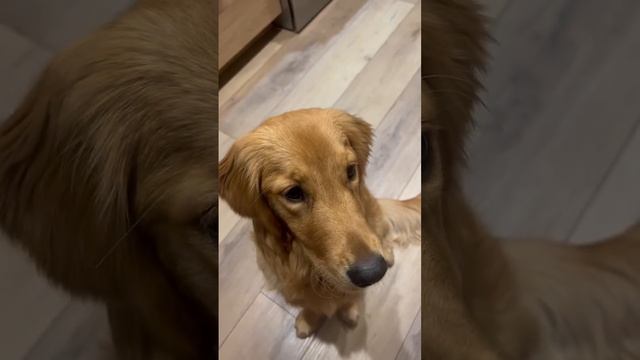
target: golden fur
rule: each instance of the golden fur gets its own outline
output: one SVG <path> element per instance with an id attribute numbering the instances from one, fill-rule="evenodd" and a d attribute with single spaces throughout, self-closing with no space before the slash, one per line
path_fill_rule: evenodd
<path id="1" fill-rule="evenodd" d="M 481 225 L 465 200 L 459 182 L 459 170 L 463 162 L 464 138 L 471 124 L 471 112 L 479 87 L 477 73 L 484 66 L 487 31 L 478 6 L 472 0 L 431 0 L 423 2 L 422 70 L 423 142 L 423 190 L 426 194 L 423 228 L 423 330 L 422 355 L 426 359 L 638 359 L 640 355 L 640 229 L 636 227 L 599 244 L 577 247 L 542 241 L 498 241 Z"/>
<path id="2" fill-rule="evenodd" d="M 212 358 L 217 352 L 217 27 L 217 0 L 142 0 L 117 20 L 55 57 L 45 70 L 23 103 L 0 129 L 0 224 L 3 230 L 33 258 L 41 271 L 55 283 L 75 295 L 96 299 L 107 305 L 114 342 L 121 358 L 134 359 L 171 358 L 191 359 Z"/>
<path id="3" fill-rule="evenodd" d="M 278 290 L 290 304 L 303 308 L 296 320 L 296 332 L 299 337 L 306 337 L 315 331 L 325 318 L 337 314 L 349 325 L 354 326 L 358 320 L 362 289 L 352 284 L 346 273 L 350 265 L 371 254 L 381 254 L 389 266 L 393 264 L 393 243 L 398 239 L 410 237 L 419 238 L 419 198 L 403 202 L 392 200 L 376 200 L 364 184 L 365 171 L 372 141 L 372 129 L 366 122 L 338 110 L 309 109 L 290 112 L 270 119 L 235 143 L 220 164 L 220 195 L 238 213 L 253 220 L 258 262 L 269 284 Z M 283 194 L 296 185 L 304 189 L 305 201 L 290 203 Z M 351 163 L 358 167 L 354 179 L 349 179 L 346 169 Z"/>

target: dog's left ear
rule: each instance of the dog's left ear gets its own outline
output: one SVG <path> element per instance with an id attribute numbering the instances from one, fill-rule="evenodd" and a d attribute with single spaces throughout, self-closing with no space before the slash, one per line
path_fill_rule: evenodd
<path id="1" fill-rule="evenodd" d="M 338 119 L 337 125 L 347 137 L 351 146 L 356 153 L 358 160 L 359 173 L 364 175 L 370 154 L 373 141 L 373 129 L 369 123 L 355 116 L 346 113 Z"/>

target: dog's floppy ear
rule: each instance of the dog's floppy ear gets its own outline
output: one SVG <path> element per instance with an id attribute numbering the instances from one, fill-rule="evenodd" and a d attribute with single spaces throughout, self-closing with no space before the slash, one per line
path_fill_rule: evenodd
<path id="1" fill-rule="evenodd" d="M 244 138 L 234 143 L 219 165 L 219 194 L 230 206 L 235 212 L 244 217 L 255 217 L 258 205 L 262 202 L 260 191 L 260 180 L 261 174 L 259 160 L 254 158 L 260 155 L 252 150 L 248 139 Z"/>
<path id="2" fill-rule="evenodd" d="M 373 142 L 373 129 L 370 124 L 360 118 L 349 114 L 345 114 L 339 118 L 337 123 L 339 127 L 347 137 L 351 146 L 357 154 L 358 160 L 359 173 L 364 175 Z"/>
<path id="3" fill-rule="evenodd" d="M 253 219 L 265 229 L 278 238 L 287 239 L 287 229 L 285 224 L 278 218 L 262 195 L 260 185 L 262 173 L 262 165 L 265 161 L 263 148 L 259 142 L 249 136 L 234 143 L 219 165 L 219 194 L 229 205 L 239 215 Z"/>

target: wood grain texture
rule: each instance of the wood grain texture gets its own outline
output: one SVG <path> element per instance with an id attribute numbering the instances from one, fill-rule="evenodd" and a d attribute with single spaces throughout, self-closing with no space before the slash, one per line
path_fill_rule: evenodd
<path id="1" fill-rule="evenodd" d="M 414 321 L 410 330 L 403 342 L 402 347 L 398 353 L 396 360 L 410 360 L 421 359 L 421 311 L 419 310 L 414 319 Z"/>
<path id="2" fill-rule="evenodd" d="M 264 285 L 264 279 L 257 265 L 255 249 L 251 236 L 252 226 L 248 220 L 241 220 L 219 246 L 219 309 L 221 309 L 219 319 L 219 344 L 222 345 L 238 322 L 259 294 Z"/>
<path id="3" fill-rule="evenodd" d="M 255 301 L 239 322 L 230 337 L 221 348 L 219 353 L 220 359 L 248 360 L 261 359 L 297 359 L 301 357 L 311 342 L 311 338 L 302 340 L 295 338 L 294 318 L 276 304 L 268 300 L 264 295 L 260 294 L 256 297 Z"/>
<path id="4" fill-rule="evenodd" d="M 412 4 L 399 1 L 380 1 L 372 0 L 371 11 L 362 12 L 354 17 L 350 27 L 346 29 L 336 40 L 334 44 L 321 56 L 315 64 L 295 85 L 290 92 L 269 114 L 271 116 L 295 109 L 319 107 L 332 107 L 354 80 L 362 71 L 372 58 L 389 38 L 413 7 Z M 378 85 L 375 79 L 371 79 L 370 88 Z M 363 117 L 367 121 L 374 121 L 374 118 Z M 388 61 L 389 56 L 381 57 Z M 397 81 L 403 86 L 401 78 Z"/>
<path id="5" fill-rule="evenodd" d="M 272 23 L 281 13 L 281 9 L 279 0 L 236 0 L 232 1 L 225 1 L 222 8 L 219 9 L 219 67 L 222 68 L 254 39 L 258 35 Z"/>
<path id="6" fill-rule="evenodd" d="M 604 8 L 599 1 L 589 0 L 578 3 L 570 1 L 535 1 L 513 0 L 494 28 L 497 44 L 492 47 L 493 63 L 487 81 L 487 111 L 478 111 L 479 126 L 469 149 L 471 171 L 466 186 L 467 192 L 484 219 L 500 236 L 544 236 L 565 239 L 569 236 L 580 215 L 623 147 L 622 139 L 635 127 L 640 109 L 637 99 L 640 83 L 631 74 L 636 71 L 636 59 L 640 58 L 639 16 L 640 2 L 619 0 Z"/>
<path id="7" fill-rule="evenodd" d="M 420 113 L 420 72 L 418 71 L 408 83 L 403 92 L 397 99 L 393 107 L 375 131 L 376 140 L 373 147 L 372 154 L 368 168 L 368 175 L 366 181 L 374 195 L 380 197 L 399 198 L 403 191 L 406 183 L 410 181 L 421 161 L 420 154 Z"/>
<path id="8" fill-rule="evenodd" d="M 405 187 L 401 195 L 400 194 L 400 199 L 408 199 L 416 196 L 421 193 L 421 166 L 420 164 Z"/>
<path id="9" fill-rule="evenodd" d="M 418 3 L 398 26 L 377 53 L 351 83 L 333 107 L 341 109 L 357 115 L 369 122 L 375 127 L 379 124 L 415 74 L 420 67 L 420 51 L 421 7 Z"/>
<path id="10" fill-rule="evenodd" d="M 256 127 L 260 123 L 269 115 L 277 104 L 292 90 L 295 85 L 333 43 L 332 39 L 344 28 L 348 28 L 351 18 L 358 12 L 366 12 L 373 6 L 373 2 L 362 0 L 352 0 L 350 1 L 332 1 L 305 29 L 302 33 L 292 38 L 282 48 L 266 65 L 263 71 L 257 73 L 252 82 L 248 83 L 245 90 L 238 93 L 220 109 L 220 129 L 233 137 L 237 137 Z"/>

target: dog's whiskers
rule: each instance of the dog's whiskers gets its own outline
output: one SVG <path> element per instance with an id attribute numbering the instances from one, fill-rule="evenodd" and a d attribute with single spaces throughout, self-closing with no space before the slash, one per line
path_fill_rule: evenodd
<path id="1" fill-rule="evenodd" d="M 343 297 L 348 294 L 355 292 L 356 291 L 349 290 L 349 285 L 343 280 L 338 278 L 326 271 L 317 267 L 313 267 L 310 274 L 311 278 L 311 289 L 320 297 L 326 299 L 335 299 Z"/>

